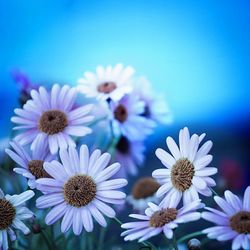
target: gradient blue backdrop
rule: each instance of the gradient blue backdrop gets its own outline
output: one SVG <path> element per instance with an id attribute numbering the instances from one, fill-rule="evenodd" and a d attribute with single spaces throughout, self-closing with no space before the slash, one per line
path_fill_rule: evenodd
<path id="1" fill-rule="evenodd" d="M 86 70 L 94 70 L 97 64 L 113 64 L 120 62 L 133 65 L 139 74 L 145 74 L 152 82 L 155 89 L 164 93 L 174 114 L 176 123 L 185 125 L 191 122 L 204 123 L 217 126 L 244 123 L 249 119 L 250 113 L 250 29 L 250 10 L 249 1 L 126 1 L 40 0 L 34 1 L 0 0 L 0 88 L 2 112 L 0 113 L 1 135 L 6 134 L 10 127 L 9 119 L 17 102 L 17 89 L 10 76 L 10 71 L 14 68 L 19 68 L 26 72 L 36 82 L 54 82 L 74 84 L 79 76 Z"/>

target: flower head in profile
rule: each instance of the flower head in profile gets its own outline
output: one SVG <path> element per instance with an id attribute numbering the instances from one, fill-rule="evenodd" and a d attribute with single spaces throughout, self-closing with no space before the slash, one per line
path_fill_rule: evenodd
<path id="1" fill-rule="evenodd" d="M 37 85 L 33 83 L 32 83 L 27 74 L 17 69 L 14 69 L 11 73 L 11 75 L 14 81 L 18 86 L 20 90 L 19 101 L 20 105 L 22 106 L 31 98 L 30 93 L 31 90 L 37 88 Z"/>
<path id="2" fill-rule="evenodd" d="M 95 73 L 89 72 L 85 72 L 84 77 L 78 80 L 78 90 L 83 93 L 88 97 L 95 97 L 100 100 L 108 100 L 106 99 L 118 100 L 125 94 L 131 92 L 132 89 L 131 84 L 132 78 L 134 73 L 134 69 L 130 66 L 125 67 L 121 64 L 118 64 L 113 67 L 110 65 L 106 67 L 98 66 Z"/>
<path id="3" fill-rule="evenodd" d="M 44 87 L 40 87 L 39 91 L 33 90 L 31 92 L 32 99 L 28 101 L 23 107 L 23 109 L 15 109 L 14 111 L 17 116 L 12 117 L 11 121 L 19 125 L 13 128 L 16 130 L 26 130 L 14 138 L 22 145 L 31 143 L 31 149 L 33 150 L 37 147 L 39 143 L 44 143 L 49 146 L 50 152 L 53 154 L 57 153 L 58 148 L 65 148 L 76 144 L 70 136 L 85 136 L 93 131 L 88 127 L 85 124 L 93 120 L 94 117 L 89 114 L 93 106 L 89 105 L 82 106 L 78 108 L 74 108 L 76 96 L 76 89 L 66 85 L 62 87 L 56 84 L 52 88 L 51 92 L 48 93 Z"/>
<path id="4" fill-rule="evenodd" d="M 8 248 L 8 234 L 11 241 L 16 240 L 16 235 L 14 231 L 15 229 L 20 230 L 25 234 L 27 234 L 31 231 L 29 229 L 22 221 L 33 217 L 33 213 L 25 206 L 25 202 L 32 198 L 34 196 L 34 192 L 30 190 L 22 193 L 18 195 L 4 195 L 3 191 L 0 188 L 0 249 L 7 250 Z"/>
<path id="5" fill-rule="evenodd" d="M 186 205 L 179 209 L 175 208 L 178 206 L 177 201 L 166 203 L 164 207 L 157 205 L 153 203 L 148 203 L 149 207 L 145 211 L 145 215 L 137 214 L 130 214 L 129 216 L 133 218 L 138 219 L 140 221 L 124 223 L 121 227 L 127 230 L 122 233 L 121 236 L 125 236 L 124 241 L 130 241 L 138 239 L 139 243 L 163 232 L 168 239 L 171 239 L 173 236 L 173 229 L 177 228 L 179 223 L 185 223 L 193 221 L 200 219 L 200 212 L 194 211 L 204 206 L 200 202 L 200 200 L 198 200 L 190 203 L 191 204 Z"/>
<path id="6" fill-rule="evenodd" d="M 128 203 L 132 205 L 135 211 L 136 210 L 140 212 L 140 213 L 144 211 L 147 207 L 149 202 L 158 203 L 160 198 L 156 197 L 156 192 L 160 186 L 160 185 L 154 178 L 150 177 L 140 177 L 135 183 L 132 189 L 132 193 L 127 198 Z"/>
<path id="7" fill-rule="evenodd" d="M 205 207 L 207 211 L 202 213 L 202 218 L 206 220 L 216 224 L 217 225 L 206 229 L 202 231 L 209 237 L 207 238 L 216 239 L 219 241 L 223 241 L 232 240 L 232 249 L 235 250 L 240 249 L 241 247 L 245 250 L 250 249 L 250 186 L 245 190 L 243 201 L 240 199 L 230 191 L 225 191 L 224 195 L 225 199 L 215 195 L 214 199 L 217 204 L 221 209 L 222 211 L 209 207 Z"/>
<path id="8" fill-rule="evenodd" d="M 123 177 L 127 177 L 129 175 L 136 175 L 138 172 L 138 166 L 142 165 L 144 161 L 144 155 L 145 147 L 142 141 L 131 141 L 127 138 L 125 136 L 121 136 L 116 146 L 114 154 L 114 159 L 121 164 L 121 168 L 117 174 Z"/>
<path id="9" fill-rule="evenodd" d="M 170 199 L 180 201 L 183 196 L 184 205 L 198 199 L 199 197 L 198 193 L 207 196 L 211 196 L 212 194 L 210 187 L 216 185 L 214 180 L 210 176 L 217 173 L 217 168 L 213 167 L 207 167 L 212 160 L 212 155 L 208 154 L 208 153 L 212 146 L 212 142 L 210 141 L 205 142 L 199 150 L 199 145 L 206 134 L 202 134 L 200 137 L 195 134 L 190 137 L 188 128 L 180 129 L 179 138 L 179 149 L 175 141 L 169 136 L 166 141 L 168 147 L 172 155 L 159 147 L 156 151 L 156 155 L 166 168 L 156 170 L 152 173 L 153 177 L 159 180 L 162 185 L 157 192 L 158 197 L 165 195 L 165 197 L 162 201 L 162 203 Z"/>
<path id="10" fill-rule="evenodd" d="M 159 95 L 156 95 L 152 89 L 150 82 L 145 78 L 144 77 L 140 77 L 135 81 L 133 94 L 134 93 L 139 96 L 140 100 L 144 102 L 145 104 L 144 111 L 141 116 L 143 116 L 154 121 L 158 123 L 168 124 L 172 122 L 172 115 L 168 106 L 165 100 L 166 99 Z"/>
<path id="11" fill-rule="evenodd" d="M 44 161 L 48 162 L 51 161 L 56 158 L 55 157 L 55 156 L 50 154 L 49 150 L 43 143 L 39 143 L 32 153 L 30 155 L 18 142 L 14 141 L 13 142 L 9 142 L 13 150 L 9 149 L 4 150 L 6 151 L 6 152 L 12 159 L 14 161 L 20 166 L 13 169 L 15 172 L 22 175 L 28 179 L 28 184 L 31 189 L 37 188 L 36 187 L 36 180 L 40 178 L 48 177 L 49 178 L 50 177 L 48 173 L 44 170 L 43 165 Z"/>
<path id="12" fill-rule="evenodd" d="M 155 126 L 155 122 L 142 116 L 144 111 L 145 103 L 139 100 L 139 96 L 135 95 L 125 95 L 117 102 L 110 102 L 111 110 L 113 117 L 113 123 L 115 130 L 120 130 L 122 135 L 126 137 L 132 141 L 137 141 L 145 139 L 146 136 L 152 133 Z"/>
<path id="13" fill-rule="evenodd" d="M 61 231 L 66 233 L 72 226 L 74 234 L 79 235 L 84 227 L 86 231 L 91 232 L 93 229 L 93 217 L 102 227 L 107 225 L 103 214 L 111 218 L 115 217 L 115 210 L 105 203 L 118 204 L 122 204 L 126 196 L 123 192 L 116 190 L 128 184 L 125 179 L 109 179 L 120 169 L 120 163 L 115 163 L 107 167 L 111 157 L 109 153 L 101 154 L 100 150 L 95 150 L 89 157 L 89 151 L 86 145 L 81 145 L 79 155 L 74 147 L 69 147 L 68 152 L 65 148 L 60 150 L 60 157 L 62 164 L 57 161 L 53 161 L 50 163 L 44 163 L 44 167 L 46 171 L 52 178 L 42 178 L 37 181 L 38 185 L 38 189 L 46 194 L 38 198 L 36 203 L 38 208 L 42 209 L 50 207 L 53 207 L 47 215 L 45 219 L 46 224 L 50 225 L 54 223 L 58 220 L 63 217 L 61 225 Z"/>

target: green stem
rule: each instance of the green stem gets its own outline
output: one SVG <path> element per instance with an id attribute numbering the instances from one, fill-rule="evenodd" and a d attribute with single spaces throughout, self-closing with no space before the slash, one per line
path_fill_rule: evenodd
<path id="1" fill-rule="evenodd" d="M 45 233 L 42 229 L 41 234 L 49 250 L 51 250 L 55 249 L 54 246 L 54 245 L 50 240 L 46 233 Z"/>
<path id="2" fill-rule="evenodd" d="M 178 250 L 178 247 L 175 235 L 175 231 L 173 234 L 173 240 L 172 238 L 173 242 L 173 248 L 176 250 Z"/>
<path id="3" fill-rule="evenodd" d="M 157 250 L 157 246 L 156 248 L 152 243 L 148 241 L 146 241 L 142 242 L 143 245 L 149 247 L 153 250 Z"/>
<path id="4" fill-rule="evenodd" d="M 87 240 L 88 250 L 92 250 L 93 248 L 93 246 L 92 235 L 90 234 L 87 235 Z"/>
<path id="5" fill-rule="evenodd" d="M 211 187 L 210 188 L 210 189 L 213 193 L 215 196 L 219 196 L 217 192 Z"/>
<path id="6" fill-rule="evenodd" d="M 112 218 L 117 222 L 118 222 L 118 224 L 122 225 L 123 223 L 116 217 Z"/>
<path id="7" fill-rule="evenodd" d="M 179 243 L 186 241 L 188 239 L 192 238 L 196 236 L 202 235 L 204 234 L 200 231 L 199 231 L 192 233 L 185 236 L 184 236 L 178 240 L 178 244 Z"/>
<path id="8" fill-rule="evenodd" d="M 101 230 L 99 239 L 98 244 L 98 250 L 102 250 L 103 248 L 103 244 L 107 228 L 106 227 L 102 227 Z"/>

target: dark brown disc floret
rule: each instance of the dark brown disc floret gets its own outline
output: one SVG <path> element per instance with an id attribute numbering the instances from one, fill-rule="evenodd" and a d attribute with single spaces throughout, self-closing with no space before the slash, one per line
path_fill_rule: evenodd
<path id="1" fill-rule="evenodd" d="M 97 89 L 99 93 L 100 92 L 103 93 L 108 94 L 115 90 L 117 87 L 117 86 L 114 82 L 110 81 L 108 81 L 103 83 L 99 85 L 98 85 Z"/>
<path id="2" fill-rule="evenodd" d="M 88 204 L 95 198 L 97 190 L 96 184 L 93 179 L 89 176 L 85 175 L 77 175 L 72 177 L 65 183 L 64 188 L 64 197 L 67 203 L 71 205 L 71 206 L 78 207 L 86 206 Z"/>
<path id="3" fill-rule="evenodd" d="M 188 189 L 189 189 L 192 184 L 192 179 L 195 173 L 193 164 L 186 158 L 182 158 L 177 161 L 176 162 L 173 166 L 171 172 L 171 180 L 174 187 L 180 191 L 183 192 Z"/>
<path id="4" fill-rule="evenodd" d="M 178 210 L 174 208 L 166 208 L 168 209 L 163 209 L 159 211 L 157 211 L 151 216 L 150 221 L 150 226 L 153 227 L 161 227 L 170 222 L 175 220 L 177 216 Z"/>
<path id="5" fill-rule="evenodd" d="M 155 193 L 158 189 L 160 186 L 160 185 L 156 180 L 151 177 L 143 177 L 138 180 L 133 187 L 132 192 L 133 197 L 136 199 L 144 199 L 151 196 L 155 194 Z"/>
<path id="6" fill-rule="evenodd" d="M 128 114 L 127 110 L 125 106 L 121 104 L 119 104 L 114 111 L 114 113 L 115 119 L 122 123 L 126 121 L 128 116 Z"/>
<path id="7" fill-rule="evenodd" d="M 43 167 L 44 161 L 40 160 L 31 160 L 28 164 L 28 168 L 32 175 L 35 176 L 36 179 L 43 178 L 51 178 L 51 176 L 45 171 Z"/>
<path id="8" fill-rule="evenodd" d="M 12 223 L 15 217 L 16 213 L 16 211 L 14 207 L 8 200 L 4 199 L 0 199 L 0 230 L 4 230 L 8 228 Z"/>
<path id="9" fill-rule="evenodd" d="M 241 211 L 237 213 L 230 218 L 230 225 L 232 229 L 240 234 L 250 234 L 250 212 L 248 211 Z"/>
<path id="10" fill-rule="evenodd" d="M 57 134 L 58 133 L 63 131 L 68 125 L 68 121 L 67 117 L 65 113 L 59 110 L 48 110 L 50 111 L 45 111 L 40 118 L 38 125 L 40 131 L 41 131 L 49 135 Z"/>

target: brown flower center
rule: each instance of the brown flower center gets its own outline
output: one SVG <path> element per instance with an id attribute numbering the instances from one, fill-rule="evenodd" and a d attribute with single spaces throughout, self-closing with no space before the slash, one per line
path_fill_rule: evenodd
<path id="1" fill-rule="evenodd" d="M 43 178 L 51 178 L 51 176 L 44 170 L 43 165 L 44 161 L 40 160 L 31 160 L 28 164 L 28 168 L 32 175 L 34 175 L 36 179 Z"/>
<path id="2" fill-rule="evenodd" d="M 121 137 L 118 142 L 116 146 L 116 148 L 120 153 L 124 154 L 128 154 L 130 150 L 130 143 L 128 139 L 126 137 L 122 136 Z"/>
<path id="3" fill-rule="evenodd" d="M 154 213 L 151 217 L 150 220 L 150 226 L 153 227 L 161 227 L 170 222 L 176 219 L 177 213 L 178 213 L 177 209 L 173 208 L 166 208 L 168 209 L 163 209 Z"/>
<path id="4" fill-rule="evenodd" d="M 230 225 L 232 229 L 240 234 L 250 234 L 250 212 L 248 211 L 241 211 L 237 213 L 230 218 Z"/>
<path id="5" fill-rule="evenodd" d="M 12 223 L 15 217 L 16 213 L 16 211 L 14 207 L 9 201 L 4 199 L 0 199 L 0 230 L 4 230 L 8 228 Z"/>
<path id="6" fill-rule="evenodd" d="M 157 191 L 160 186 L 161 185 L 157 182 L 151 177 L 143 177 L 138 180 L 133 187 L 132 192 L 133 197 L 136 199 L 144 199 L 151 196 Z"/>
<path id="7" fill-rule="evenodd" d="M 114 112 L 115 119 L 116 119 L 120 122 L 122 123 L 125 122 L 128 116 L 128 113 L 126 108 L 121 104 L 119 104 L 116 108 Z"/>
<path id="8" fill-rule="evenodd" d="M 77 175 L 72 177 L 68 180 L 64 186 L 64 197 L 66 201 L 66 202 L 72 206 L 79 207 L 85 206 L 89 203 L 95 198 L 96 194 L 97 191 L 95 182 L 93 180 L 90 176 L 84 175 Z"/>
<path id="9" fill-rule="evenodd" d="M 99 93 L 100 92 L 103 93 L 108 94 L 115 90 L 117 87 L 117 85 L 115 83 L 110 81 L 111 82 L 105 82 L 99 85 L 98 85 L 97 89 Z"/>
<path id="10" fill-rule="evenodd" d="M 45 111 L 40 118 L 38 126 L 40 131 L 41 131 L 47 134 L 52 135 L 61 132 L 67 127 L 68 123 L 67 117 L 65 113 L 59 110 L 48 110 L 50 111 Z"/>
<path id="11" fill-rule="evenodd" d="M 181 158 L 183 159 L 179 159 L 173 166 L 171 172 L 171 180 L 173 184 L 174 187 L 180 191 L 183 192 L 188 189 L 192 184 L 192 179 L 195 173 L 193 164 L 186 158 Z"/>

